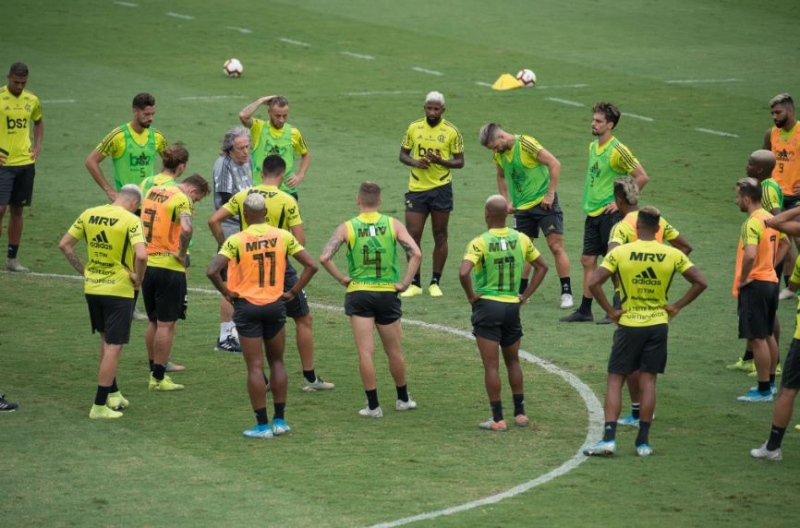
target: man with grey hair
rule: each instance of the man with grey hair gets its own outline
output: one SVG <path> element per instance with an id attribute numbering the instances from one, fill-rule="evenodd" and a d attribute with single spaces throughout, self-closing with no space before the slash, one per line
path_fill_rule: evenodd
<path id="1" fill-rule="evenodd" d="M 281 185 L 280 189 L 298 200 L 298 186 L 303 181 L 310 163 L 310 154 L 300 130 L 288 123 L 289 105 L 287 98 L 281 95 L 270 95 L 258 99 L 240 111 L 239 116 L 241 123 L 250 130 L 253 139 L 252 156 L 253 173 L 257 174 L 261 172 L 264 159 L 270 155 L 279 155 L 286 164 L 286 179 Z M 266 121 L 252 117 L 261 105 L 267 105 L 269 119 Z M 300 163 L 299 168 L 295 168 L 295 156 L 300 156 Z"/>
<path id="2" fill-rule="evenodd" d="M 479 134 L 480 144 L 493 151 L 498 189 L 509 205 L 509 213 L 514 214 L 514 228 L 535 240 L 542 231 L 552 254 L 560 281 L 561 309 L 574 307 L 570 278 L 570 262 L 563 245 L 563 214 L 558 202 L 557 189 L 561 166 L 559 160 L 547 150 L 533 136 L 509 134 L 496 123 L 490 123 L 483 126 Z M 527 288 L 531 267 L 527 262 L 523 269 L 520 294 Z"/>
<path id="3" fill-rule="evenodd" d="M 88 417 L 95 419 L 112 419 L 122 417 L 123 413 L 117 411 L 129 406 L 129 401 L 125 399 L 117 386 L 116 372 L 122 346 L 129 341 L 134 302 L 134 289 L 141 285 L 147 265 L 147 252 L 143 227 L 139 218 L 134 214 L 142 200 L 141 192 L 136 184 L 126 184 L 118 191 L 112 204 L 87 209 L 76 220 L 58 245 L 68 261 L 85 280 L 85 295 L 89 310 L 92 331 L 100 334 L 101 342 L 97 392 Z M 85 240 L 88 254 L 88 264 L 84 264 L 74 251 L 76 244 L 81 240 Z"/>
<path id="4" fill-rule="evenodd" d="M 448 254 L 448 227 L 450 214 L 453 209 L 452 169 L 459 169 L 464 166 L 463 137 L 456 127 L 442 117 L 445 111 L 444 95 L 435 91 L 427 94 L 424 106 L 425 118 L 413 121 L 408 127 L 401 144 L 399 159 L 401 163 L 410 167 L 409 190 L 405 195 L 405 224 L 414 241 L 421 247 L 421 239 L 427 218 L 431 216 L 434 244 L 432 277 L 428 290 L 432 297 L 443 296 L 439 283 Z M 400 295 L 407 298 L 422 294 L 420 272 L 415 275 L 412 285 Z"/>
<path id="5" fill-rule="evenodd" d="M 252 167 L 250 156 L 251 140 L 250 132 L 247 128 L 239 126 L 228 130 L 223 139 L 220 155 L 213 166 L 213 206 L 216 211 L 229 201 L 236 193 L 253 186 Z M 235 326 L 232 319 L 233 315 L 233 306 L 223 296 L 220 300 L 220 330 L 215 350 L 236 353 L 241 352 L 241 347 L 237 338 Z M 225 240 L 238 231 L 240 225 L 239 216 L 235 215 L 222 221 L 221 226 Z M 226 271 L 223 269 L 222 278 L 226 281 Z"/>

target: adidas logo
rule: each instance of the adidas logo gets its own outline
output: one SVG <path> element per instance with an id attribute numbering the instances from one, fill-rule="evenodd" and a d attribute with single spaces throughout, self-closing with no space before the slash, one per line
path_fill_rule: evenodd
<path id="1" fill-rule="evenodd" d="M 113 248 L 109 241 L 104 229 L 98 233 L 98 234 L 94 236 L 90 243 L 90 247 L 101 249 L 110 250 Z"/>
<path id="2" fill-rule="evenodd" d="M 650 285 L 661 285 L 661 283 L 652 267 L 648 267 L 647 269 L 637 274 L 632 281 L 633 284 Z"/>

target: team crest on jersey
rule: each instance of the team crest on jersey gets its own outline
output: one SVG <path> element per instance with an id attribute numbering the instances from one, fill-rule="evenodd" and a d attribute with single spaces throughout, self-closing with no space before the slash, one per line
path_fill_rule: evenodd
<path id="1" fill-rule="evenodd" d="M 445 137 L 443 134 L 440 134 L 437 138 L 438 142 L 443 143 L 444 143 L 446 138 Z"/>
<path id="2" fill-rule="evenodd" d="M 31 112 L 32 108 L 32 107 L 29 103 L 24 106 L 26 112 Z"/>

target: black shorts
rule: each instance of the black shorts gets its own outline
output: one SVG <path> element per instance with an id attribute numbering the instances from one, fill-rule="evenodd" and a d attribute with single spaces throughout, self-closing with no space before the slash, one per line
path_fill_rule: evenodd
<path id="1" fill-rule="evenodd" d="M 105 343 L 115 345 L 123 345 L 129 342 L 131 324 L 133 319 L 134 299 L 115 296 L 85 294 L 89 311 L 92 333 L 98 332 L 104 334 L 103 339 Z"/>
<path id="2" fill-rule="evenodd" d="M 142 286 L 142 296 L 149 321 L 173 322 L 182 319 L 186 319 L 186 314 L 188 303 L 187 283 L 185 272 L 156 267 L 147 266 Z"/>
<path id="3" fill-rule="evenodd" d="M 471 322 L 473 326 L 473 335 L 499 343 L 503 347 L 509 346 L 520 340 L 523 335 L 520 319 L 520 303 L 509 303 L 485 299 L 480 299 L 472 305 Z"/>
<path id="4" fill-rule="evenodd" d="M 346 293 L 344 307 L 346 315 L 353 316 L 353 315 L 366 318 L 374 318 L 377 325 L 389 325 L 400 319 L 402 315 L 401 302 L 397 292 L 354 291 Z"/>
<path id="5" fill-rule="evenodd" d="M 740 289 L 738 300 L 738 320 L 739 338 L 748 339 L 764 339 L 773 335 L 776 316 L 779 300 L 779 283 L 756 280 Z"/>
<path id="6" fill-rule="evenodd" d="M 22 207 L 31 205 L 34 184 L 35 170 L 35 164 L 20 166 L 6 166 L 0 167 L 0 206 L 9 205 L 18 206 Z"/>
<path id="7" fill-rule="evenodd" d="M 454 207 L 452 181 L 446 184 L 426 191 L 408 191 L 405 195 L 406 213 L 419 213 L 427 215 L 432 211 L 447 212 L 451 212 Z"/>
<path id="8" fill-rule="evenodd" d="M 515 211 L 514 216 L 514 229 L 525 234 L 533 239 L 538 238 L 540 228 L 545 237 L 554 234 L 563 234 L 563 213 L 559 205 L 557 193 L 550 210 L 543 209 L 540 203 L 529 209 Z"/>
<path id="9" fill-rule="evenodd" d="M 289 302 L 285 303 L 287 315 L 292 318 L 298 318 L 309 314 L 310 310 L 305 290 L 303 289 Z M 287 262 L 287 265 L 284 280 L 284 292 L 289 290 L 298 282 L 299 278 L 296 271 Z"/>
<path id="10" fill-rule="evenodd" d="M 608 363 L 608 373 L 627 375 L 638 370 L 654 374 L 664 373 L 667 359 L 668 323 L 641 327 L 620 326 L 615 330 L 612 348 Z"/>
<path id="11" fill-rule="evenodd" d="M 800 195 L 783 195 L 783 210 L 784 210 L 796 207 L 800 201 Z"/>
<path id="12" fill-rule="evenodd" d="M 593 217 L 588 215 L 585 220 L 583 246 L 582 255 L 595 256 L 605 255 L 607 251 L 611 229 L 617 223 L 622 220 L 622 215 L 618 211 L 611 214 L 603 214 Z"/>
<path id="13" fill-rule="evenodd" d="M 233 320 L 239 335 L 248 338 L 257 338 L 270 339 L 276 336 L 285 325 L 286 311 L 284 303 L 280 299 L 270 304 L 260 305 L 253 304 L 242 297 L 234 301 L 233 305 L 234 309 Z"/>

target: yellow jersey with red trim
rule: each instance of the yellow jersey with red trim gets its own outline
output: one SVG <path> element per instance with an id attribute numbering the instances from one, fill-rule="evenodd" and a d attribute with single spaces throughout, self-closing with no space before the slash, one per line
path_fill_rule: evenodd
<path id="1" fill-rule="evenodd" d="M 7 86 L 3 86 L 0 90 L 0 155 L 6 156 L 5 167 L 30 165 L 35 162 L 31 157 L 32 148 L 31 135 L 34 123 L 42 120 L 42 112 L 39 99 L 32 93 L 23 89 L 19 96 L 15 96 L 9 91 Z"/>
<path id="2" fill-rule="evenodd" d="M 429 125 L 426 118 L 422 118 L 411 123 L 407 129 L 400 147 L 410 151 L 410 155 L 415 161 L 424 158 L 428 151 L 432 151 L 445 160 L 450 160 L 457 154 L 463 154 L 464 148 L 462 135 L 452 123 L 443 118 L 434 128 Z M 451 169 L 431 162 L 427 169 L 411 168 L 409 179 L 409 190 L 413 192 L 430 190 L 448 184 L 452 179 Z"/>

